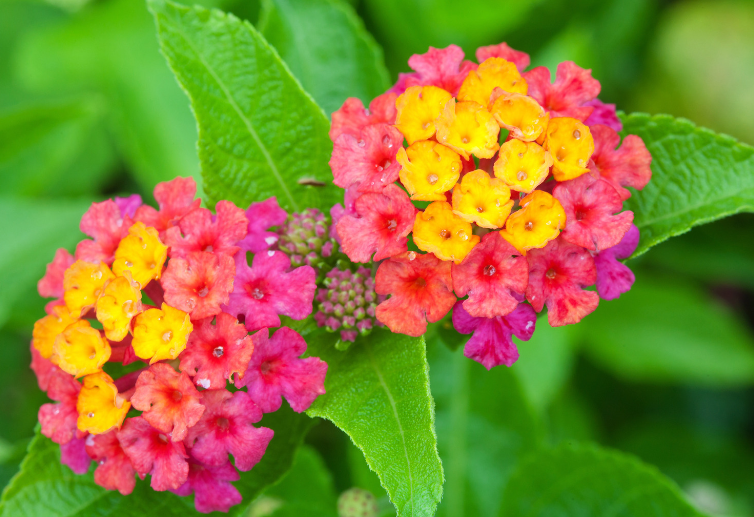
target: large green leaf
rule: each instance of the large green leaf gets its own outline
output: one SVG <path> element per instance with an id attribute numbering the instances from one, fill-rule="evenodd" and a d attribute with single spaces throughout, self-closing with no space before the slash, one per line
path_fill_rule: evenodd
<path id="1" fill-rule="evenodd" d="M 108 491 L 94 484 L 92 471 L 84 475 L 76 475 L 67 467 L 60 464 L 59 446 L 37 433 L 21 466 L 21 470 L 4 490 L 0 504 L 0 517 L 33 516 L 64 517 L 140 517 L 146 515 L 158 515 L 162 517 L 197 515 L 191 498 L 176 496 L 169 492 L 155 492 L 149 486 L 149 480 L 138 481 L 133 493 L 125 498 L 115 491 Z M 241 480 L 234 484 L 244 497 L 244 503 L 231 509 L 229 514 L 235 516 L 246 515 L 252 500 L 258 496 L 263 489 L 279 480 L 291 467 L 295 453 L 311 425 L 312 421 L 304 415 L 296 414 L 287 405 L 277 412 L 266 415 L 260 424 L 273 429 L 276 433 L 263 458 L 251 471 L 241 474 Z"/>
<path id="2" fill-rule="evenodd" d="M 543 435 L 540 423 L 512 369 L 501 366 L 488 371 L 481 365 L 463 356 L 460 350 L 452 351 L 438 343 L 430 344 L 429 357 L 433 393 L 437 402 L 437 430 L 440 452 L 445 464 L 447 477 L 442 501 L 438 509 L 438 516 L 483 515 L 496 515 L 501 503 L 502 492 L 517 461 L 533 451 L 541 444 Z"/>
<path id="3" fill-rule="evenodd" d="M 296 77 L 328 115 L 337 110 L 348 97 L 357 97 L 367 104 L 375 97 L 385 92 L 389 86 L 381 50 L 367 31 L 351 6 L 340 0 L 265 0 L 259 24 L 259 30 L 269 43 L 274 46 Z"/>
<path id="4" fill-rule="evenodd" d="M 625 517 L 701 517 L 699 513 L 686 502 L 677 487 L 654 468 L 643 464 L 634 457 L 588 445 L 564 444 L 556 448 L 542 450 L 521 463 L 512 477 L 504 493 L 500 517 L 551 517 L 555 516 L 582 517 L 604 516 Z"/>
<path id="5" fill-rule="evenodd" d="M 684 233 L 694 226 L 715 220 L 735 213 L 754 210 L 754 148 L 738 142 L 729 136 L 717 134 L 707 129 L 698 127 L 686 120 L 664 115 L 631 114 L 623 117 L 624 133 L 641 136 L 652 156 L 652 179 L 642 191 L 633 193 L 624 208 L 634 211 L 636 224 L 641 233 L 641 239 L 634 256 L 638 256 L 651 247 L 673 236 Z"/>
<path id="6" fill-rule="evenodd" d="M 326 418 L 345 431 L 362 451 L 368 464 L 379 476 L 400 516 L 433 516 L 442 493 L 443 471 L 437 449 L 435 430 L 434 404 L 429 388 L 429 376 L 424 340 L 378 330 L 364 338 L 360 338 L 344 352 L 334 348 L 336 336 L 319 329 L 312 329 L 311 325 L 302 331 L 308 343 L 308 353 L 320 357 L 328 363 L 328 373 L 325 385 L 327 393 L 319 397 L 308 411 L 310 415 Z"/>
<path id="7" fill-rule="evenodd" d="M 601 304 L 595 312 L 586 319 L 582 330 L 590 357 L 619 376 L 633 380 L 661 382 L 677 382 L 719 386 L 749 384 L 754 380 L 754 340 L 746 327 L 727 308 L 693 285 L 666 280 L 651 276 L 639 274 L 632 290 L 615 300 Z"/>
<path id="8" fill-rule="evenodd" d="M 199 154 L 206 191 L 212 202 L 227 198 L 241 206 L 275 195 L 282 207 L 299 211 L 309 206 L 327 209 L 338 199 L 338 189 L 331 185 L 332 176 L 328 164 L 332 146 L 328 136 L 329 123 L 326 116 L 303 89 L 274 50 L 249 23 L 217 10 L 210 11 L 199 7 L 189 8 L 161 0 L 152 0 L 149 5 L 155 16 L 163 52 L 190 100 L 199 126 Z"/>

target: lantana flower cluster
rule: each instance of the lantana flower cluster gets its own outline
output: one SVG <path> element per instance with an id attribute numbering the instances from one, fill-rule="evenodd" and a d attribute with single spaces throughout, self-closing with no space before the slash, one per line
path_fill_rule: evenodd
<path id="1" fill-rule="evenodd" d="M 464 354 L 489 368 L 501 364 L 512 365 L 519 356 L 511 335 L 527 341 L 534 331 L 536 316 L 546 305 L 549 324 L 556 326 L 576 323 L 596 309 L 600 298 L 612 299 L 631 288 L 635 276 L 619 259 L 630 257 L 639 242 L 632 211 L 623 210 L 623 202 L 631 196 L 629 188 L 642 189 L 651 178 L 651 157 L 640 137 L 630 135 L 620 140 L 621 123 L 613 106 L 599 101 L 600 83 L 586 70 L 569 61 L 558 65 L 554 83 L 546 67 L 529 68 L 530 56 L 502 44 L 477 49 L 478 64 L 464 59 L 464 52 L 455 45 L 410 57 L 408 64 L 415 72 L 400 75 L 396 85 L 365 108 L 360 100 L 351 97 L 333 116 L 330 134 L 334 147 L 330 163 L 335 184 L 345 189 L 345 203 L 335 226 L 342 250 L 353 262 L 380 262 L 375 281 L 376 294 L 390 297 L 376 306 L 376 318 L 393 331 L 418 337 L 453 309 L 452 323 L 460 333 L 473 333 Z"/>
<path id="2" fill-rule="evenodd" d="M 39 386 L 56 402 L 43 405 L 38 413 L 42 433 L 61 446 L 61 460 L 77 473 L 85 473 L 95 461 L 94 482 L 109 490 L 131 494 L 137 479 L 149 476 L 152 489 L 194 496 L 199 512 L 224 511 L 242 499 L 232 482 L 259 462 L 273 436 L 273 430 L 256 425 L 265 414 L 279 410 L 284 397 L 294 411 L 303 412 L 323 392 L 327 364 L 315 357 L 301 358 L 308 345 L 297 332 L 281 325 L 281 314 L 300 321 L 312 313 L 316 286 L 314 269 L 306 264 L 294 268 L 287 253 L 269 248 L 280 238 L 260 229 L 257 215 L 269 208 L 269 202 L 257 203 L 245 210 L 227 201 L 219 201 L 214 213 L 200 205 L 193 179 L 180 178 L 158 185 L 153 193 L 160 209 L 143 204 L 138 195 L 94 203 L 82 218 L 80 229 L 91 238 L 80 241 L 73 254 L 60 248 L 37 287 L 41 296 L 54 299 L 46 305 L 47 315 L 35 323 L 31 351 Z"/>

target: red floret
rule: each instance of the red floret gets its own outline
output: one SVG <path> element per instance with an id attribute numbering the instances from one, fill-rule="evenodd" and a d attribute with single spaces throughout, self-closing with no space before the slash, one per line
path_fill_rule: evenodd
<path id="1" fill-rule="evenodd" d="M 57 368 L 51 372 L 48 385 L 48 397 L 58 402 L 45 404 L 40 407 L 38 414 L 42 434 L 58 444 L 66 444 L 78 434 L 77 426 L 78 412 L 76 406 L 79 393 L 82 385 L 70 375 Z"/>
<path id="2" fill-rule="evenodd" d="M 221 313 L 221 305 L 227 303 L 234 284 L 235 267 L 233 257 L 223 254 L 218 254 L 202 251 L 191 252 L 184 258 L 171 258 L 162 278 L 162 286 L 164 290 L 164 299 L 171 306 L 190 313 L 192 319 L 201 319 Z"/>
<path id="3" fill-rule="evenodd" d="M 180 496 L 187 496 L 193 493 L 195 495 L 194 502 L 197 511 L 201 513 L 220 512 L 227 512 L 231 507 L 243 501 L 240 492 L 229 482 L 239 480 L 240 476 L 234 467 L 228 462 L 216 467 L 206 466 L 190 458 L 188 476 L 186 482 L 178 488 L 170 490 Z"/>
<path id="4" fill-rule="evenodd" d="M 383 124 L 394 125 L 397 111 L 395 105 L 397 94 L 388 92 L 373 99 L 369 105 L 369 109 L 365 109 L 361 100 L 353 97 L 346 99 L 342 107 L 332 114 L 332 122 L 329 135 L 334 142 L 340 135 L 345 134 L 358 138 L 365 127 L 374 124 Z"/>
<path id="5" fill-rule="evenodd" d="M 404 140 L 404 136 L 395 128 L 386 124 L 374 124 L 365 127 L 357 137 L 349 134 L 342 134 L 335 140 L 332 156 L 329 163 L 332 169 L 334 184 L 343 188 L 347 188 L 359 182 L 357 189 L 361 192 L 381 192 L 384 187 L 398 180 L 401 166 L 396 159 L 396 155 Z"/>
<path id="6" fill-rule="evenodd" d="M 102 262 L 111 265 L 114 259 L 114 253 L 121 240 L 127 233 L 132 223 L 130 216 L 123 216 L 119 207 L 113 200 L 109 199 L 99 203 L 93 203 L 81 219 L 80 228 L 83 233 L 93 238 L 93 240 L 82 240 L 77 246 L 75 255 L 77 259 L 95 263 Z"/>
<path id="7" fill-rule="evenodd" d="M 193 210 L 199 207 L 201 200 L 195 199 L 196 193 L 196 184 L 193 178 L 185 178 L 179 177 L 170 181 L 159 183 L 154 190 L 154 195 L 159 207 L 159 211 L 148 205 L 143 205 L 136 210 L 135 220 L 143 222 L 147 226 L 156 228 L 160 233 L 161 238 L 164 238 L 164 231 L 177 224 L 181 218 Z"/>
<path id="8" fill-rule="evenodd" d="M 481 63 L 490 58 L 494 57 L 504 59 L 515 64 L 518 70 L 522 72 L 530 65 L 530 58 L 528 54 L 524 52 L 515 50 L 510 47 L 504 42 L 497 45 L 494 45 L 479 47 L 476 52 L 476 56 L 479 63 Z"/>
<path id="9" fill-rule="evenodd" d="M 128 495 L 133 491 L 136 481 L 136 472 L 132 465 L 130 460 L 124 451 L 117 437 L 118 431 L 114 429 L 104 434 L 96 435 L 89 435 L 86 440 L 86 452 L 98 464 L 94 474 L 94 480 L 96 484 L 108 490 L 117 490 L 123 495 Z"/>
<path id="10" fill-rule="evenodd" d="M 593 163 L 589 168 L 597 171 L 599 175 L 611 183 L 619 193 L 623 201 L 631 197 L 631 192 L 623 187 L 632 187 L 638 190 L 643 189 L 651 179 L 651 156 L 642 139 L 635 135 L 627 135 L 619 149 L 620 137 L 613 129 L 603 125 L 596 125 L 591 128 L 591 132 L 594 139 L 595 149 L 591 159 Z"/>
<path id="11" fill-rule="evenodd" d="M 584 104 L 594 99 L 600 94 L 601 84 L 591 76 L 591 70 L 581 68 L 573 62 L 568 61 L 558 64 L 555 83 L 551 83 L 550 69 L 540 66 L 522 74 L 528 83 L 528 95 L 532 97 L 550 113 L 551 117 L 570 117 L 585 121 L 595 109 Z"/>
<path id="12" fill-rule="evenodd" d="M 166 245 L 170 246 L 170 257 L 180 257 L 185 258 L 192 252 L 203 251 L 232 256 L 240 249 L 236 244 L 247 235 L 248 220 L 243 210 L 229 201 L 219 201 L 216 206 L 216 215 L 203 208 L 199 208 L 189 213 L 180 220 L 177 226 L 170 228 L 166 231 Z"/>
<path id="13" fill-rule="evenodd" d="M 456 96 L 461 85 L 470 71 L 478 68 L 477 64 L 464 59 L 464 52 L 458 45 L 450 45 L 442 50 L 432 47 L 424 54 L 415 54 L 409 58 L 408 63 L 415 73 L 401 73 L 397 83 L 388 91 L 401 94 L 410 86 L 437 86 Z"/>

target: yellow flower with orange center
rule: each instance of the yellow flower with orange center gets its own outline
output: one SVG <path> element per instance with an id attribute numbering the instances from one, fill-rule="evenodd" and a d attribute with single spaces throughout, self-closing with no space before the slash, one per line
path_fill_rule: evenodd
<path id="1" fill-rule="evenodd" d="M 118 394 L 118 390 L 110 376 L 103 372 L 87 375 L 83 380 L 83 385 L 79 394 L 76 407 L 78 413 L 77 426 L 80 431 L 95 434 L 103 434 L 114 428 L 120 428 L 131 406 L 130 402 Z"/>
<path id="2" fill-rule="evenodd" d="M 78 317 L 88 309 L 94 306 L 106 283 L 115 276 L 108 266 L 101 262 L 96 264 L 81 260 L 78 260 L 64 272 L 64 300 L 71 313 Z"/>
<path id="3" fill-rule="evenodd" d="M 185 349 L 189 335 L 193 329 L 189 314 L 163 303 L 161 309 L 154 308 L 143 312 L 136 316 L 133 334 L 132 346 L 136 355 L 141 358 L 150 360 L 150 364 L 165 359 L 175 359 Z"/>
<path id="4" fill-rule="evenodd" d="M 137 283 L 132 279 L 129 271 L 125 271 L 123 275 L 110 280 L 105 286 L 96 304 L 96 317 L 102 324 L 107 338 L 113 341 L 122 341 L 128 333 L 131 321 L 142 309 L 142 294 Z"/>
<path id="5" fill-rule="evenodd" d="M 536 190 L 524 198 L 520 202 L 522 208 L 509 216 L 504 230 L 499 231 L 501 235 L 519 251 L 523 254 L 528 250 L 534 248 L 542 248 L 551 240 L 558 236 L 561 228 L 565 227 L 566 219 L 565 211 L 558 200 L 546 192 Z"/>
<path id="6" fill-rule="evenodd" d="M 436 130 L 435 121 L 446 104 L 451 98 L 450 93 L 438 87 L 432 86 L 411 86 L 397 98 L 396 103 L 397 113 L 395 126 L 405 137 L 409 145 L 420 140 L 426 140 L 435 135 Z"/>
<path id="7" fill-rule="evenodd" d="M 67 327 L 79 319 L 71 313 L 66 306 L 56 306 L 52 309 L 53 313 L 42 318 L 34 324 L 33 333 L 33 345 L 45 359 L 50 359 L 53 355 L 53 351 L 55 340 Z"/>
<path id="8" fill-rule="evenodd" d="M 108 341 L 103 337 L 99 330 L 92 328 L 88 320 L 80 320 L 71 324 L 56 338 L 53 349 L 53 353 L 59 367 L 64 371 L 78 378 L 87 375 L 100 371 L 111 355 L 111 348 Z"/>
<path id="9" fill-rule="evenodd" d="M 492 104 L 490 111 L 495 119 L 502 128 L 508 129 L 513 138 L 526 141 L 535 141 L 547 128 L 549 120 L 549 114 L 533 98 L 520 94 L 505 94 L 498 97 Z"/>
<path id="10" fill-rule="evenodd" d="M 130 271 L 133 279 L 143 289 L 151 280 L 160 278 L 163 266 L 167 258 L 167 247 L 160 241 L 157 230 L 151 227 L 146 227 L 142 222 L 138 222 L 129 228 L 129 235 L 122 239 L 114 254 L 113 273 L 122 277 L 125 271 Z"/>
<path id="11" fill-rule="evenodd" d="M 420 141 L 412 144 L 407 149 L 399 148 L 396 158 L 403 168 L 399 172 L 401 183 L 407 188 L 412 200 L 427 201 L 446 200 L 445 192 L 449 191 L 457 183 L 462 167 L 460 156 L 451 149 L 433 141 Z"/>
<path id="12" fill-rule="evenodd" d="M 481 105 L 472 101 L 455 102 L 452 98 L 446 105 L 436 122 L 437 128 L 437 140 L 441 143 L 448 146 L 460 154 L 466 159 L 472 154 L 478 158 L 492 158 L 499 147 L 498 140 L 499 126 L 490 113 Z"/>
<path id="13" fill-rule="evenodd" d="M 506 142 L 501 146 L 498 157 L 493 168 L 495 176 L 503 181 L 513 190 L 530 193 L 546 179 L 548 175 L 553 162 L 552 156 L 535 142 L 525 142 L 513 139 Z"/>
<path id="14" fill-rule="evenodd" d="M 528 90 L 527 83 L 514 64 L 502 58 L 493 57 L 486 60 L 468 74 L 461 86 L 458 95 L 458 101 L 473 101 L 487 107 L 490 102 L 491 94 L 495 88 L 501 88 L 504 92 L 526 94 Z"/>
<path id="15" fill-rule="evenodd" d="M 464 220 L 485 228 L 498 228 L 503 226 L 514 204 L 510 197 L 510 190 L 501 179 L 490 178 L 489 174 L 483 170 L 476 170 L 466 174 L 453 190 L 452 200 L 453 210 L 456 215 Z"/>
<path id="16" fill-rule="evenodd" d="M 553 175 L 557 181 L 566 181 L 580 176 L 588 171 L 588 163 L 594 151 L 594 141 L 588 126 L 573 118 L 565 117 L 559 117 L 550 120 L 546 133 L 545 147 L 553 157 Z"/>
<path id="17" fill-rule="evenodd" d="M 454 214 L 450 204 L 443 201 L 434 201 L 423 212 L 419 212 L 416 216 L 413 231 L 414 242 L 418 248 L 424 251 L 433 253 L 442 260 L 452 260 L 459 264 L 479 241 L 480 237 L 472 234 L 472 224 Z"/>

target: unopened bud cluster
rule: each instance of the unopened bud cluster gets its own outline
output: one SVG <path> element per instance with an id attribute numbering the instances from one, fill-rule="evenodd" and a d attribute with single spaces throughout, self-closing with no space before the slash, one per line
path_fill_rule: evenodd
<path id="1" fill-rule="evenodd" d="M 331 237 L 329 217 L 316 208 L 309 208 L 302 212 L 289 215 L 287 221 L 278 230 L 280 237 L 278 244 L 279 249 L 289 255 L 293 267 L 308 265 L 315 268 L 321 268 L 337 250 L 337 242 Z"/>

